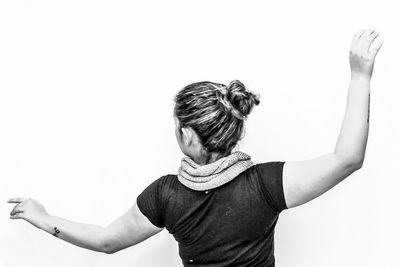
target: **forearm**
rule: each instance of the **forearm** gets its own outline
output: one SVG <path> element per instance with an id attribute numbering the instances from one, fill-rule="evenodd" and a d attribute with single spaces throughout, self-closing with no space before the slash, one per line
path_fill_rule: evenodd
<path id="1" fill-rule="evenodd" d="M 105 253 L 110 254 L 134 245 L 163 230 L 155 226 L 140 211 L 136 203 L 128 211 L 106 227 L 96 225 L 74 222 L 55 216 L 49 215 L 42 204 L 37 200 L 29 198 L 11 198 L 7 202 L 16 204 L 10 213 L 10 219 L 23 219 L 30 223 L 34 226 L 47 232 L 65 241 L 77 246 L 88 249 Z"/>
<path id="2" fill-rule="evenodd" d="M 335 149 L 335 154 L 343 157 L 351 163 L 361 167 L 364 160 L 369 130 L 369 115 L 370 93 L 370 77 L 363 75 L 352 75 L 348 92 L 347 104 L 345 114 L 338 140 L 337 141 Z"/>
<path id="3" fill-rule="evenodd" d="M 101 226 L 82 223 L 74 222 L 58 217 L 50 215 L 47 215 L 43 222 L 39 227 L 41 229 L 53 235 L 56 233 L 55 227 L 59 231 L 55 236 L 65 241 L 80 247 L 92 250 L 101 252 L 105 252 L 105 233 L 106 235 L 105 227 Z"/>

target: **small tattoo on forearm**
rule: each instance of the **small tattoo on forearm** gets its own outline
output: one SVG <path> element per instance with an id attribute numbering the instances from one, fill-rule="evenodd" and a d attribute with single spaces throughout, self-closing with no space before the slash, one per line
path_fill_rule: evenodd
<path id="1" fill-rule="evenodd" d="M 61 231 L 56 228 L 58 227 L 54 227 L 54 231 L 53 235 L 57 237 L 58 237 L 58 235 L 60 232 Z"/>

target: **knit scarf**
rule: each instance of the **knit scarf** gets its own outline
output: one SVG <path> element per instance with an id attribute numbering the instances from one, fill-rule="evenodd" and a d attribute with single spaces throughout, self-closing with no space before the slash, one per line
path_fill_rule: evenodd
<path id="1" fill-rule="evenodd" d="M 250 156 L 240 151 L 236 151 L 227 156 L 207 165 L 199 165 L 190 158 L 185 156 L 181 161 L 181 165 L 178 172 L 178 180 L 187 187 L 194 190 L 199 191 L 209 190 L 220 186 L 234 179 L 241 173 L 253 165 L 253 163 Z"/>

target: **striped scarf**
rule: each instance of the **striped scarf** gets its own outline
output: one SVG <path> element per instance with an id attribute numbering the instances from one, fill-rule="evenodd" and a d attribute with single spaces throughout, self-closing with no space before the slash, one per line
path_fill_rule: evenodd
<path id="1" fill-rule="evenodd" d="M 185 156 L 181 161 L 181 165 L 178 172 L 178 180 L 187 187 L 194 190 L 199 191 L 209 190 L 220 186 L 234 179 L 241 173 L 252 166 L 254 166 L 250 156 L 240 151 L 236 151 L 227 156 L 207 165 L 199 165 L 190 158 Z"/>

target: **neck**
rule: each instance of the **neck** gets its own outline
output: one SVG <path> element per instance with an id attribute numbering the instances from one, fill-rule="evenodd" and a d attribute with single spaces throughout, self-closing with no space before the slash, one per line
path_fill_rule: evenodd
<path id="1" fill-rule="evenodd" d="M 205 165 L 210 164 L 225 156 L 227 156 L 216 152 L 211 152 L 213 153 L 201 153 L 198 155 L 194 155 L 191 157 L 193 161 L 200 165 Z"/>

